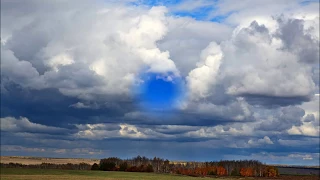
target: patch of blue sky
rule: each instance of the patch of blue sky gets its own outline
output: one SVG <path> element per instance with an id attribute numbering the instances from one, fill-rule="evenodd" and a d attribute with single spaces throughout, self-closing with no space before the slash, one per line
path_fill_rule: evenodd
<path id="1" fill-rule="evenodd" d="M 208 15 L 212 12 L 214 8 L 211 6 L 203 6 L 205 7 L 200 7 L 191 11 L 181 11 L 171 12 L 171 14 L 177 16 L 181 17 L 185 17 L 185 16 L 193 18 L 197 20 L 207 20 Z"/>
<path id="2" fill-rule="evenodd" d="M 144 5 L 152 7 L 153 6 L 166 6 L 166 7 L 178 4 L 184 1 L 182 0 L 139 0 L 135 1 L 129 3 L 132 5 L 138 6 L 140 5 Z"/>
<path id="3" fill-rule="evenodd" d="M 169 12 L 169 15 L 177 16 L 182 17 L 189 17 L 193 18 L 197 20 L 206 20 L 208 19 L 208 15 L 214 10 L 214 7 L 210 5 L 208 6 L 203 6 L 190 10 L 174 10 Z M 143 5 L 151 7 L 154 6 L 165 6 L 169 8 L 176 6 L 178 6 L 185 1 L 183 0 L 149 0 L 151 1 L 145 0 L 140 0 L 132 2 L 130 4 L 135 6 L 139 6 Z"/>
<path id="4" fill-rule="evenodd" d="M 149 73 L 140 75 L 144 83 L 139 84 L 135 89 L 136 99 L 141 108 L 145 110 L 151 110 L 151 111 L 156 109 L 167 110 L 173 109 L 178 101 L 182 98 L 184 94 L 183 81 L 181 78 L 168 75 Z"/>
<path id="5" fill-rule="evenodd" d="M 303 0 L 305 1 L 301 1 L 299 4 L 303 6 L 308 5 L 311 3 L 319 3 L 319 0 Z"/>

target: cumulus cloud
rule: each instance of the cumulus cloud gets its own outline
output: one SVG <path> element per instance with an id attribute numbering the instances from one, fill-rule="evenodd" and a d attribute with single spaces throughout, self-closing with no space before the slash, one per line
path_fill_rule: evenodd
<path id="1" fill-rule="evenodd" d="M 316 126 L 309 122 L 304 122 L 302 125 L 298 126 L 292 126 L 287 132 L 292 135 L 302 135 L 318 137 L 320 132 L 319 128 L 319 124 L 318 126 Z"/>
<path id="2" fill-rule="evenodd" d="M 187 76 L 190 71 L 194 69 L 199 60 L 201 52 L 213 41 L 219 43 L 222 41 L 227 39 L 231 34 L 233 28 L 225 25 L 214 22 L 206 21 L 198 21 L 192 18 L 188 17 L 172 17 L 168 16 L 167 19 L 168 32 L 158 43 L 159 48 L 164 51 L 170 51 L 170 56 L 175 63 L 180 72 L 183 77 Z M 204 57 L 202 57 L 201 61 L 204 61 Z"/>
<path id="3" fill-rule="evenodd" d="M 227 90 L 229 94 L 238 95 L 245 94 L 260 95 L 284 97 L 293 97 L 308 96 L 314 92 L 315 85 L 310 76 L 310 69 L 306 65 L 301 66 L 299 63 L 300 58 L 298 56 L 291 52 L 280 50 L 283 40 L 280 42 L 274 39 L 266 27 L 255 22 L 253 22 L 249 28 L 245 28 L 239 31 L 232 40 L 225 43 L 224 45 L 226 53 L 225 68 L 226 73 L 225 76 L 232 78 L 232 82 Z M 297 72 L 294 74 L 291 72 Z"/>
<path id="4" fill-rule="evenodd" d="M 267 144 L 271 145 L 269 144 L 274 144 L 272 140 L 267 136 L 264 136 L 264 138 L 256 140 L 250 139 L 248 142 L 248 144 L 254 146 L 258 146 L 262 144 Z"/>
<path id="5" fill-rule="evenodd" d="M 118 125 L 112 124 L 79 124 L 75 126 L 78 128 L 78 132 L 74 134 L 74 137 L 78 138 L 91 139 L 98 139 L 113 138 L 118 137 L 120 136 L 119 131 L 122 128 Z"/>
<path id="6" fill-rule="evenodd" d="M 35 89 L 41 89 L 46 87 L 45 85 L 45 81 L 43 78 L 39 78 L 39 72 L 34 68 L 30 62 L 17 59 L 14 55 L 14 54 L 11 50 L 6 48 L 1 45 L 1 65 L 2 79 L 7 79 L 7 81 L 13 81 L 26 87 L 32 87 Z"/>
<path id="7" fill-rule="evenodd" d="M 52 13 L 58 15 L 53 17 L 39 18 L 33 17 L 35 14 L 30 15 L 31 22 L 22 26 L 11 33 L 6 42 L 1 44 L 2 52 L 2 57 L 4 64 L 1 68 L 4 76 L 16 83 L 29 88 L 57 88 L 64 94 L 70 96 L 75 96 L 84 99 L 89 99 L 93 97 L 97 94 L 124 94 L 130 97 L 130 88 L 138 79 L 139 74 L 143 71 L 157 73 L 173 73 L 179 76 L 179 73 L 174 62 L 170 59 L 170 55 L 168 51 L 161 51 L 157 46 L 156 42 L 162 39 L 167 34 L 167 28 L 165 15 L 167 11 L 165 7 L 154 7 L 148 10 L 140 8 L 136 9 L 119 5 L 119 8 L 103 8 L 92 5 L 88 7 L 77 6 L 61 12 L 61 9 L 53 8 Z M 15 4 L 18 6 L 3 16 L 6 22 L 15 12 L 19 10 L 19 4 Z M 3 9 L 13 4 L 6 1 L 3 6 Z M 81 29 L 75 32 L 68 28 Z M 47 7 L 47 3 L 40 4 L 38 5 Z M 6 28 L 7 26 L 1 26 L 9 32 L 11 30 Z M 81 15 L 74 15 L 81 10 Z M 59 20 L 60 23 L 51 23 Z M 24 17 L 15 17 L 18 19 Z M 30 50 L 25 50 L 29 48 L 33 48 Z M 32 46 L 28 45 L 32 42 Z"/>
<path id="8" fill-rule="evenodd" d="M 222 52 L 219 46 L 214 42 L 212 42 L 207 48 L 203 50 L 201 54 L 201 58 L 203 59 L 202 65 L 200 64 L 198 65 L 199 67 L 195 69 L 190 72 L 187 78 L 189 87 L 189 91 L 191 98 L 197 100 L 197 98 L 204 98 L 211 95 L 210 93 L 210 89 L 209 89 L 215 82 L 216 81 L 218 72 L 223 56 Z"/>
<path id="9" fill-rule="evenodd" d="M 188 77 L 188 81 L 190 92 L 194 94 L 197 89 L 197 98 L 203 98 L 209 96 L 209 91 L 212 97 L 215 90 L 214 85 L 223 84 L 227 94 L 234 96 L 243 96 L 249 99 L 259 97 L 262 102 L 264 98 L 273 97 L 288 99 L 293 99 L 291 103 L 304 101 L 308 101 L 315 91 L 316 87 L 315 83 L 312 78 L 312 66 L 319 64 L 318 60 L 319 52 L 318 45 L 319 39 L 312 39 L 310 34 L 304 32 L 303 27 L 304 21 L 295 19 L 284 20 L 280 18 L 274 21 L 279 24 L 278 31 L 274 32 L 270 31 L 266 26 L 255 21 L 252 22 L 249 27 L 244 27 L 236 30 L 230 40 L 221 42 L 220 46 L 211 44 L 208 48 L 217 49 L 215 54 L 210 55 L 212 56 L 217 55 L 215 60 L 212 58 L 207 58 L 204 66 L 196 68 L 189 73 Z M 288 25 L 292 31 L 296 31 L 292 35 L 298 42 L 294 40 L 289 42 L 286 33 L 278 33 L 285 31 Z M 300 41 L 306 42 L 309 46 L 300 46 L 295 48 L 294 43 L 301 44 Z M 211 65 L 207 66 L 207 61 L 211 61 Z M 309 61 L 307 58 L 304 53 L 308 54 Z M 281 102 L 274 101 L 273 103 L 277 104 Z M 205 51 L 210 52 L 207 48 Z"/>

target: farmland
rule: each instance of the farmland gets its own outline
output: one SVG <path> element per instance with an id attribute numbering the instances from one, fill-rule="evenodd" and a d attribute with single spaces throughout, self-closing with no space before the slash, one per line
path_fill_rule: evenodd
<path id="1" fill-rule="evenodd" d="M 100 160 L 98 159 L 90 159 L 72 158 L 55 158 L 39 157 L 35 157 L 17 156 L 1 156 L 0 159 L 1 163 L 7 164 L 8 163 L 19 163 L 27 165 L 34 164 L 48 163 L 57 164 L 64 164 L 71 163 L 73 164 L 86 163 L 91 165 L 95 163 L 99 163 Z"/>
<path id="2" fill-rule="evenodd" d="M 91 180 L 95 179 L 114 180 L 171 180 L 190 180 L 203 179 L 201 178 L 175 175 L 167 174 L 145 173 L 121 172 L 117 172 L 95 171 L 87 171 L 65 170 L 53 170 L 31 169 L 21 169 L 5 168 L 1 168 L 1 180 L 16 180 L 23 179 L 27 180 L 50 179 L 54 180 L 57 179 L 68 179 L 87 180 L 85 179 Z"/>
<path id="3" fill-rule="evenodd" d="M 0 168 L 1 173 L 0 180 L 38 180 L 42 179 L 53 180 L 67 179 L 76 180 L 95 180 L 93 179 L 102 180 L 191 180 L 210 179 L 214 180 L 215 179 L 227 180 L 248 179 L 259 179 L 264 180 L 271 179 L 286 180 L 284 179 L 297 180 L 319 180 L 318 176 L 282 176 L 275 178 L 259 178 L 227 177 L 209 177 L 205 178 L 197 177 L 193 177 L 177 175 L 167 174 L 146 173 L 126 172 L 119 172 L 97 171 L 89 171 L 67 170 L 59 170 L 37 169 L 24 169 L 4 168 Z"/>
<path id="4" fill-rule="evenodd" d="M 315 175 L 319 176 L 320 174 L 320 169 L 318 168 L 305 168 L 299 167 L 301 168 L 295 167 L 278 167 L 280 174 L 291 175 Z"/>

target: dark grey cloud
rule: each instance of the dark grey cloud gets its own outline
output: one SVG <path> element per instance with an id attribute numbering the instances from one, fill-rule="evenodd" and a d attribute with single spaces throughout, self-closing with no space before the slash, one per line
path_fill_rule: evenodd
<path id="1" fill-rule="evenodd" d="M 302 124 L 302 118 L 305 114 L 305 111 L 301 108 L 292 106 L 288 106 L 281 109 L 281 111 L 276 114 L 275 115 L 271 120 L 263 122 L 260 124 L 259 129 L 267 131 L 273 130 L 278 131 L 282 131 L 290 129 L 293 126 L 298 126 Z"/>
<path id="2" fill-rule="evenodd" d="M 298 54 L 300 58 L 298 59 L 302 62 L 306 63 L 315 64 L 315 63 L 319 64 L 319 39 L 314 39 L 311 34 L 306 33 L 304 27 L 304 20 L 298 19 L 289 19 L 287 20 L 279 18 L 278 20 L 280 28 L 278 30 L 276 37 L 280 38 L 283 42 L 284 43 L 284 47 L 283 48 Z"/>
<path id="3" fill-rule="evenodd" d="M 261 105 L 267 107 L 277 107 L 281 106 L 298 105 L 302 104 L 303 102 L 307 102 L 311 100 L 311 97 L 306 96 L 296 97 L 298 96 L 292 97 L 278 97 L 265 95 L 247 94 L 241 94 L 241 96 L 245 98 L 248 103 L 256 105 Z"/>

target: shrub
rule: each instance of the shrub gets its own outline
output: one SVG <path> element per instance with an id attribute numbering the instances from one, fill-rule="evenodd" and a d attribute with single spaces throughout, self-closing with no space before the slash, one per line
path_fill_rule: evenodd
<path id="1" fill-rule="evenodd" d="M 91 170 L 99 170 L 100 169 L 98 164 L 96 163 L 94 163 L 91 168 Z"/>
<path id="2" fill-rule="evenodd" d="M 264 170 L 263 176 L 264 175 L 266 177 L 275 177 L 279 175 L 278 170 L 279 169 L 273 166 L 266 166 Z"/>
<path id="3" fill-rule="evenodd" d="M 119 171 L 126 171 L 128 167 L 128 166 L 127 162 L 122 162 L 124 163 L 121 163 L 119 167 Z"/>
<path id="4" fill-rule="evenodd" d="M 153 172 L 154 170 L 153 171 L 153 167 L 150 163 L 148 166 L 147 164 L 146 171 L 147 172 Z"/>
<path id="5" fill-rule="evenodd" d="M 115 167 L 116 164 L 113 162 L 102 162 L 104 163 L 100 163 L 100 170 L 107 171 L 112 171 Z"/>

